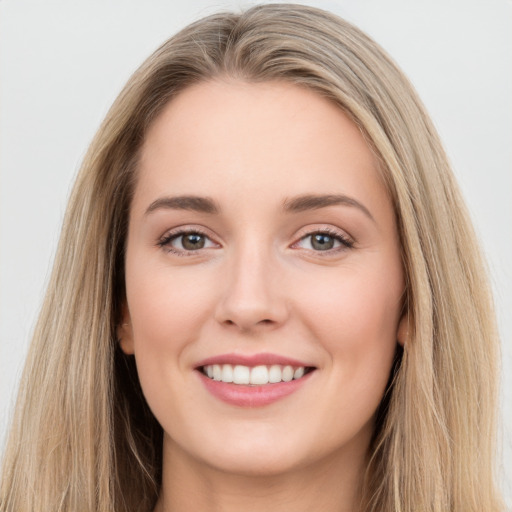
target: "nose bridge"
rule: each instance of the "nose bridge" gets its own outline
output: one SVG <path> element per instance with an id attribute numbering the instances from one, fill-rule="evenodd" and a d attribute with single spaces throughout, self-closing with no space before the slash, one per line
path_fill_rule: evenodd
<path id="1" fill-rule="evenodd" d="M 240 329 L 247 330 L 261 325 L 278 324 L 283 321 L 286 315 L 286 306 L 278 281 L 279 271 L 277 259 L 272 251 L 271 244 L 261 242 L 255 237 L 248 236 L 236 246 L 227 262 L 225 270 L 226 274 L 222 297 L 218 305 L 217 318 L 221 323 L 237 325 Z"/>

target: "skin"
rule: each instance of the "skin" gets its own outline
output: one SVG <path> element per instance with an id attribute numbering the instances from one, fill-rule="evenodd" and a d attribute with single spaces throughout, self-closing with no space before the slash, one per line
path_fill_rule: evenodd
<path id="1" fill-rule="evenodd" d="M 404 287 L 400 247 L 392 204 L 380 177 L 378 163 L 355 124 L 336 106 L 310 90 L 282 82 L 251 84 L 234 80 L 220 79 L 192 86 L 172 100 L 150 128 L 142 150 L 138 179 L 130 214 L 126 259 L 126 300 L 123 323 L 117 330 L 124 352 L 135 355 L 141 385 L 149 405 L 164 430 L 163 486 L 156 511 L 355 511 L 376 411 L 385 390 L 397 342 L 403 343 L 405 319 L 400 317 Z M 316 368 L 299 391 L 263 407 L 239 407 L 220 401 L 205 389 L 195 365 L 204 358 L 233 352 L 242 354 L 273 353 L 304 361 Z M 306 194 L 342 194 L 364 205 L 338 204 L 301 211 L 283 211 L 283 201 Z M 165 207 L 148 208 L 162 197 L 188 195 L 212 198 L 221 211 L 215 214 Z M 199 229 L 207 235 L 203 248 L 186 250 L 178 228 Z M 312 244 L 311 233 L 334 231 L 332 249 L 322 250 Z"/>

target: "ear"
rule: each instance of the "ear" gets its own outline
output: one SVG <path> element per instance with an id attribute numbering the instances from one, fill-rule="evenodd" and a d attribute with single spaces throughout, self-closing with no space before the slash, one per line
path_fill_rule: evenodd
<path id="1" fill-rule="evenodd" d="M 122 307 L 122 314 L 121 323 L 118 324 L 116 328 L 116 334 L 119 345 L 123 352 L 128 355 L 133 355 L 134 353 L 133 331 L 131 321 L 131 319 L 128 307 L 125 300 Z"/>
<path id="2" fill-rule="evenodd" d="M 409 322 L 410 318 L 408 313 L 404 313 L 401 318 L 398 325 L 397 334 L 397 340 L 399 344 L 403 347 L 409 339 L 410 327 L 409 329 L 410 324 Z"/>

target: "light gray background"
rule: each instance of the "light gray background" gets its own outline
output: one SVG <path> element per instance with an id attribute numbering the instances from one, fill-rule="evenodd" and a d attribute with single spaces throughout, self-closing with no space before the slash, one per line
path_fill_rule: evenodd
<path id="1" fill-rule="evenodd" d="M 185 24 L 221 9 L 240 9 L 256 3 L 247 1 L 79 0 L 44 1 L 32 0 L 0 0 L 0 445 L 5 434 L 17 384 L 51 264 L 70 187 L 88 144 L 110 105 L 131 73 L 157 46 Z M 504 470 L 503 487 L 511 506 L 512 444 L 512 171 L 512 0 L 363 0 L 311 1 L 307 3 L 333 11 L 364 29 L 390 52 L 418 89 L 442 137 L 463 190 L 489 262 L 503 340 L 503 389 L 502 398 Z"/>

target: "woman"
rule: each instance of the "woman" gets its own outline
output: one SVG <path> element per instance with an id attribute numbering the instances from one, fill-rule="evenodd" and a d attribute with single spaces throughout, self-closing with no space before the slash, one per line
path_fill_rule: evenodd
<path id="1" fill-rule="evenodd" d="M 71 197 L 52 278 L 29 355 L 4 464 L 0 510 L 296 510 L 435 511 L 502 510 L 493 475 L 497 339 L 489 291 L 474 235 L 435 130 L 407 80 L 377 45 L 353 26 L 321 10 L 303 6 L 265 5 L 241 14 L 218 14 L 192 24 L 166 43 L 137 71 L 114 104 L 89 151 Z"/>

